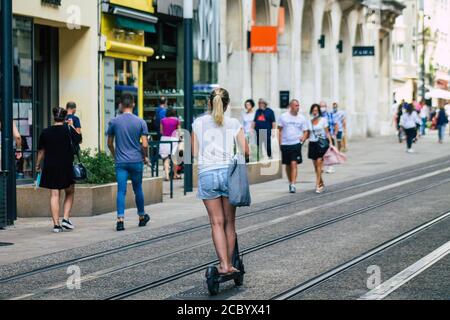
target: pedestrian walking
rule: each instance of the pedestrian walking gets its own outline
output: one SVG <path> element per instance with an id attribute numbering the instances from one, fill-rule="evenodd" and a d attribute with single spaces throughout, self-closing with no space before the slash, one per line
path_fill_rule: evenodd
<path id="1" fill-rule="evenodd" d="M 437 117 L 436 122 L 438 133 L 439 138 L 439 142 L 441 145 L 444 141 L 444 140 L 446 133 L 446 128 L 449 122 L 448 116 L 444 107 L 445 106 L 441 106 L 438 111 L 436 117 Z"/>
<path id="2" fill-rule="evenodd" d="M 335 121 L 336 121 L 337 127 L 336 141 L 339 152 L 342 152 L 344 135 L 347 129 L 347 125 L 346 116 L 345 112 L 339 109 L 339 106 L 337 102 L 333 103 L 333 113 Z"/>
<path id="3" fill-rule="evenodd" d="M 253 145 L 254 146 L 256 141 L 254 139 L 254 131 L 252 128 L 253 123 L 255 119 L 255 113 L 254 109 L 255 107 L 255 103 L 252 99 L 248 99 L 245 103 L 245 109 L 242 113 L 241 115 L 241 119 L 243 126 L 243 128 L 247 143 L 251 146 Z M 251 161 L 250 160 L 251 155 L 253 154 L 253 150 L 251 150 L 250 155 L 247 159 L 247 162 Z"/>
<path id="4" fill-rule="evenodd" d="M 324 191 L 325 185 L 322 177 L 323 165 L 323 159 L 329 148 L 332 144 L 332 137 L 330 133 L 329 126 L 329 122 L 323 115 L 321 106 L 317 104 L 313 104 L 310 110 L 311 119 L 311 129 L 309 141 L 310 141 L 309 145 L 308 156 L 313 162 L 316 175 L 316 193 L 320 194 Z"/>
<path id="5" fill-rule="evenodd" d="M 160 97 L 159 102 L 159 104 L 156 110 L 155 119 L 155 129 L 157 133 L 156 141 L 160 141 L 162 136 L 161 131 L 161 120 L 165 118 L 166 117 L 168 108 L 167 103 L 167 98 L 163 96 L 164 97 Z"/>
<path id="6" fill-rule="evenodd" d="M 398 139 L 400 144 L 403 143 L 403 132 L 402 128 L 400 124 L 400 121 L 404 111 L 405 106 L 405 102 L 403 99 L 402 101 L 398 107 L 396 115 L 396 123 L 397 129 L 398 135 L 397 133 Z"/>
<path id="7" fill-rule="evenodd" d="M 118 185 L 117 196 L 117 221 L 116 230 L 121 231 L 125 230 L 124 224 L 125 212 L 125 202 L 127 190 L 127 182 L 129 176 L 131 180 L 139 217 L 139 227 L 145 227 L 150 220 L 150 216 L 145 213 L 144 200 L 144 195 L 142 187 L 144 164 L 148 165 L 149 161 L 148 156 L 148 130 L 146 122 L 132 113 L 135 106 L 134 98 L 131 94 L 125 93 L 121 99 L 121 109 L 123 113 L 110 121 L 108 131 L 108 146 L 111 153 L 115 160 L 116 172 L 116 176 Z"/>
<path id="8" fill-rule="evenodd" d="M 211 224 L 213 241 L 220 264 L 218 270 L 220 274 L 239 272 L 232 265 L 232 260 L 236 239 L 235 221 L 236 209 L 229 203 L 228 169 L 233 160 L 235 153 L 235 149 L 248 155 L 248 146 L 245 140 L 244 132 L 240 123 L 237 119 L 225 117 L 225 113 L 230 103 L 229 93 L 224 88 L 218 88 L 213 91 L 209 97 L 210 113 L 195 120 L 193 126 L 192 146 L 194 158 L 198 159 L 198 198 L 202 200 L 207 210 Z"/>
<path id="9" fill-rule="evenodd" d="M 405 133 L 407 142 L 407 153 L 413 153 L 415 152 L 412 148 L 414 141 L 417 137 L 417 130 L 421 124 L 419 117 L 412 104 L 407 104 L 405 111 L 402 115 L 400 119 L 400 126 Z"/>
<path id="10" fill-rule="evenodd" d="M 299 113 L 300 109 L 300 104 L 298 100 L 294 99 L 289 103 L 289 111 L 282 114 L 279 120 L 278 129 L 279 127 L 279 140 L 281 144 L 282 164 L 286 166 L 286 171 L 289 182 L 289 193 L 297 193 L 296 185 L 298 174 L 298 165 L 303 162 L 302 155 L 302 146 L 309 137 L 309 133 L 310 127 L 309 123 L 304 116 Z"/>
<path id="11" fill-rule="evenodd" d="M 259 109 L 256 111 L 252 129 L 256 131 L 257 145 L 258 146 L 259 158 L 261 158 L 263 149 L 262 146 L 265 145 L 268 159 L 272 159 L 272 150 L 271 139 L 274 134 L 277 127 L 275 114 L 272 109 L 268 107 L 268 102 L 261 98 L 258 102 Z"/>
<path id="12" fill-rule="evenodd" d="M 170 180 L 170 161 L 173 161 L 172 157 L 175 156 L 178 150 L 178 143 L 180 138 L 181 123 L 177 116 L 176 110 L 172 108 L 169 108 L 165 118 L 161 120 L 161 126 L 160 130 L 162 134 L 161 142 L 171 142 L 169 143 L 162 143 L 159 148 L 159 152 L 164 164 L 165 178 L 166 182 Z M 181 177 L 175 172 L 175 179 L 180 179 Z"/>
<path id="13" fill-rule="evenodd" d="M 36 172 L 41 172 L 41 177 L 39 187 L 50 190 L 50 206 L 53 223 L 53 232 L 58 233 L 64 230 L 72 230 L 75 228 L 70 219 L 75 194 L 73 170 L 74 154 L 73 144 L 80 144 L 82 137 L 73 126 L 66 123 L 67 110 L 60 108 L 55 108 L 52 110 L 54 123 L 51 127 L 44 129 L 39 138 L 38 149 L 38 154 L 36 164 Z M 60 197 L 62 189 L 66 192 L 63 207 L 63 217 L 62 224 L 60 224 Z"/>
<path id="14" fill-rule="evenodd" d="M 422 106 L 420 110 L 421 126 L 420 131 L 421 136 L 425 136 L 426 134 L 426 130 L 429 118 L 429 109 L 427 105 L 422 102 Z"/>
<path id="15" fill-rule="evenodd" d="M 81 124 L 80 118 L 76 116 L 77 106 L 75 102 L 68 102 L 66 105 L 67 114 L 67 118 L 66 119 L 69 123 L 69 124 L 73 126 L 80 135 L 82 133 L 81 130 L 82 129 Z"/>
<path id="16" fill-rule="evenodd" d="M 326 102 L 322 101 L 320 104 L 321 114 L 322 112 L 322 117 L 326 119 L 328 123 L 328 126 L 329 130 L 332 140 L 332 145 L 336 145 L 337 139 L 337 134 L 339 130 L 337 121 L 334 113 L 329 111 L 328 107 Z M 331 174 L 335 173 L 335 170 L 333 166 L 330 166 L 325 169 L 326 173 Z"/>

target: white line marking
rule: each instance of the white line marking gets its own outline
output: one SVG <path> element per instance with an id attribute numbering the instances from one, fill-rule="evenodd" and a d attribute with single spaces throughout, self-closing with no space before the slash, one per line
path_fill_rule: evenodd
<path id="1" fill-rule="evenodd" d="M 399 273 L 369 292 L 359 298 L 359 300 L 381 300 L 385 298 L 393 292 L 438 262 L 450 253 L 450 242 L 448 242 L 442 246 L 404 270 Z"/>

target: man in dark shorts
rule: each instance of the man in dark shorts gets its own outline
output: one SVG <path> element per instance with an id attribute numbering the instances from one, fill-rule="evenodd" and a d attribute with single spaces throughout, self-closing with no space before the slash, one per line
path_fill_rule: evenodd
<path id="1" fill-rule="evenodd" d="M 286 171 L 289 182 L 289 193 L 296 193 L 296 184 L 298 173 L 298 165 L 302 163 L 302 146 L 309 137 L 310 131 L 310 127 L 309 123 L 304 116 L 299 113 L 300 107 L 299 101 L 294 99 L 290 102 L 289 111 L 281 115 L 279 122 L 279 140 L 281 145 L 282 159 L 283 165 L 286 165 Z"/>

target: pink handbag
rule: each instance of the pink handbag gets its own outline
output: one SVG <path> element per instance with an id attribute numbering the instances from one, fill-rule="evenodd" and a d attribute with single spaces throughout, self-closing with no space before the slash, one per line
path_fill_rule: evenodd
<path id="1" fill-rule="evenodd" d="M 347 160 L 347 156 L 339 152 L 337 148 L 333 146 L 331 146 L 328 150 L 324 157 L 324 165 L 327 166 L 339 165 L 344 164 Z"/>

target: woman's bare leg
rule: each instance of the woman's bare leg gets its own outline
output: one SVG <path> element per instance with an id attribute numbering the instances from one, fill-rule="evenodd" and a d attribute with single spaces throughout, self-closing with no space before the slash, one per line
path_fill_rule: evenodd
<path id="1" fill-rule="evenodd" d="M 74 200 L 75 188 L 75 186 L 73 185 L 66 189 L 65 190 L 64 210 L 64 218 L 65 220 L 69 220 Z"/>
<path id="2" fill-rule="evenodd" d="M 318 159 L 317 162 L 317 169 L 318 175 L 319 187 L 323 187 L 324 185 L 322 174 L 323 166 L 323 159 Z"/>
<path id="3" fill-rule="evenodd" d="M 170 180 L 170 163 L 169 158 L 166 158 L 164 161 L 164 168 L 166 179 L 166 180 Z"/>
<path id="4" fill-rule="evenodd" d="M 225 231 L 225 219 L 222 202 L 221 198 L 211 200 L 203 200 L 209 216 L 212 230 L 212 236 L 218 258 L 220 262 L 219 273 L 228 273 L 231 265 L 228 255 L 228 250 L 227 239 Z"/>
<path id="5" fill-rule="evenodd" d="M 318 164 L 318 160 L 313 160 L 314 167 L 316 175 L 316 188 L 319 188 L 321 181 L 321 173 L 322 175 L 321 168 Z"/>
<path id="6" fill-rule="evenodd" d="M 51 193 L 50 204 L 52 216 L 53 224 L 58 226 L 60 225 L 59 221 L 60 209 L 60 191 L 58 190 L 51 190 L 50 193 Z"/>
<path id="7" fill-rule="evenodd" d="M 222 202 L 225 218 L 225 230 L 227 241 L 228 251 L 228 255 L 230 263 L 232 263 L 234 252 L 236 240 L 235 218 L 236 216 L 236 208 L 229 203 L 229 199 L 223 197 Z M 237 271 L 233 266 L 229 271 L 230 272 Z"/>

